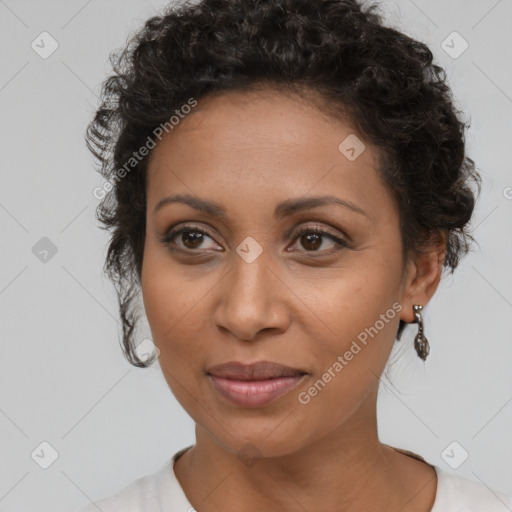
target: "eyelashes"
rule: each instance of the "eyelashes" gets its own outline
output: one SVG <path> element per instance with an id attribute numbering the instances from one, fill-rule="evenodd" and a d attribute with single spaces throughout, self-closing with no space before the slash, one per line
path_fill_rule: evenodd
<path id="1" fill-rule="evenodd" d="M 171 229 L 165 236 L 161 238 L 160 242 L 174 252 L 198 252 L 193 249 L 187 248 L 181 248 L 174 245 L 173 241 L 178 235 L 182 235 L 186 233 L 193 233 L 198 234 L 203 237 L 206 236 L 213 240 L 213 238 L 208 232 L 203 229 L 196 226 L 191 225 L 187 225 L 177 229 Z"/>
<path id="2" fill-rule="evenodd" d="M 328 238 L 334 242 L 334 248 L 329 250 L 319 251 L 310 251 L 306 250 L 306 252 L 319 252 L 329 254 L 336 252 L 344 248 L 348 248 L 348 244 L 344 240 L 333 234 L 323 228 L 313 226 L 301 228 L 298 232 L 294 233 L 293 240 L 295 240 L 306 235 L 312 235 L 318 239 L 321 238 Z"/>
<path id="3" fill-rule="evenodd" d="M 176 229 L 170 229 L 164 236 L 159 238 L 160 243 L 166 247 L 173 253 L 180 253 L 186 255 L 196 256 L 202 254 L 214 252 L 223 252 L 224 250 L 205 229 L 194 225 L 186 225 Z M 292 235 L 291 240 L 294 241 L 301 238 L 308 237 L 298 243 L 302 243 L 303 250 L 287 250 L 287 252 L 293 252 L 306 253 L 308 257 L 314 257 L 332 255 L 344 249 L 350 247 L 347 242 L 324 228 L 316 226 L 304 226 L 298 230 Z M 181 247 L 175 243 L 175 239 L 181 235 L 180 242 L 184 242 L 183 235 L 187 234 L 196 236 L 189 237 L 188 242 L 193 244 L 197 243 L 196 247 Z M 334 243 L 329 249 L 317 250 L 317 242 L 320 241 L 322 246 L 324 238 L 330 240 Z M 210 238 L 213 243 L 213 249 L 204 250 L 200 248 L 205 241 L 205 237 Z M 307 244 L 313 243 L 315 248 L 313 250 L 305 247 L 304 242 Z"/>

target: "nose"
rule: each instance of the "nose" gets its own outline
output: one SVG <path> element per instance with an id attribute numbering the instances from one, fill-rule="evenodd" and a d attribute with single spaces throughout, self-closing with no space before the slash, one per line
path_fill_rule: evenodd
<path id="1" fill-rule="evenodd" d="M 261 255 L 254 261 L 249 263 L 235 254 L 232 268 L 223 280 L 225 284 L 217 289 L 218 297 L 217 305 L 213 316 L 215 324 L 222 330 L 229 332 L 239 340 L 252 341 L 259 338 L 262 331 L 285 332 L 289 324 L 289 313 L 286 305 L 285 296 L 287 288 L 277 275 L 276 271 L 271 268 L 266 258 Z"/>

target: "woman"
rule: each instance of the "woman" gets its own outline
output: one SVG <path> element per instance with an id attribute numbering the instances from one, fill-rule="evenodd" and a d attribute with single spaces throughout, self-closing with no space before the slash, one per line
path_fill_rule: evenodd
<path id="1" fill-rule="evenodd" d="M 425 45 L 385 26 L 373 7 L 364 10 L 355 0 L 205 0 L 168 9 L 163 16 L 151 18 L 114 62 L 115 74 L 104 83 L 102 104 L 88 130 L 87 139 L 108 185 L 97 196 L 105 196 L 98 210 L 99 220 L 113 233 L 105 266 L 119 293 L 125 354 L 133 365 L 146 366 L 134 349 L 133 332 L 138 319 L 134 301 L 141 294 L 162 370 L 174 395 L 196 424 L 196 443 L 177 452 L 161 471 L 135 481 L 115 496 L 90 505 L 84 511 L 251 511 L 262 510 L 446 512 L 454 510 L 497 512 L 512 509 L 512 498 L 440 469 L 416 455 L 379 442 L 376 415 L 378 385 L 393 345 L 407 323 L 417 323 L 416 352 L 425 361 L 430 349 L 420 313 L 435 293 L 444 268 L 453 272 L 472 239 L 467 227 L 476 201 L 469 182 L 481 184 L 473 162 L 465 153 L 464 124 L 458 118 L 444 74 Z"/>

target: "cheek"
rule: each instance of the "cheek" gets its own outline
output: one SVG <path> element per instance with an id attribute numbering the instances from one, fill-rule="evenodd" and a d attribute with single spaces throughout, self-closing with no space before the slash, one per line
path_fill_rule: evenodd
<path id="1" fill-rule="evenodd" d="M 185 293 L 184 290 L 189 290 L 189 285 L 181 280 L 179 272 L 167 270 L 165 266 L 157 266 L 150 256 L 145 261 L 147 268 L 143 269 L 142 282 L 142 293 L 147 317 L 155 344 L 159 350 L 159 365 L 163 375 L 172 393 L 184 409 L 194 418 L 201 416 L 201 411 L 197 404 L 197 400 L 201 395 L 198 384 L 204 378 L 202 371 L 205 365 L 203 358 L 206 352 L 204 330 L 200 320 L 207 318 L 206 313 L 201 311 L 200 295 L 196 293 Z"/>
<path id="2" fill-rule="evenodd" d="M 324 271 L 317 274 L 317 279 L 305 279 L 295 278 L 296 286 L 301 286 L 297 293 L 321 321 L 329 338 L 334 339 L 339 335 L 346 341 L 355 337 L 366 328 L 374 325 L 381 315 L 386 313 L 399 298 L 400 261 L 374 247 L 351 253 L 344 261 L 342 267 L 332 269 L 328 274 Z M 379 330 L 387 331 L 388 322 L 385 329 L 380 325 Z M 395 310 L 391 309 L 390 314 L 393 315 Z"/>
<path id="3" fill-rule="evenodd" d="M 399 313 L 401 309 L 399 290 L 400 259 L 391 257 L 385 251 L 369 248 L 352 255 L 345 265 L 320 281 L 303 283 L 304 288 L 301 292 L 314 314 L 309 313 L 302 320 L 302 328 L 309 330 L 308 337 L 315 340 L 315 378 L 321 381 L 304 399 L 315 403 L 314 407 L 322 407 L 322 403 L 328 404 L 330 400 L 344 403 L 339 412 L 342 416 L 355 405 L 370 389 L 383 371 L 392 348 L 399 322 Z M 306 351 L 311 351 L 311 347 L 304 347 Z"/>
<path id="4" fill-rule="evenodd" d="M 297 392 L 295 398 L 303 431 L 308 431 L 327 434 L 346 422 L 363 404 L 367 396 L 378 388 L 379 379 L 386 365 L 394 340 L 399 319 L 400 302 L 388 302 L 384 300 L 374 300 L 372 293 L 363 295 L 360 290 L 360 296 L 356 299 L 349 293 L 339 292 L 341 298 L 352 299 L 349 305 L 342 300 L 337 303 L 326 301 L 337 313 L 323 310 L 330 320 L 330 330 L 334 332 L 315 340 L 314 356 L 315 360 L 315 373 Z M 347 286 L 347 291 L 354 291 Z"/>
<path id="5" fill-rule="evenodd" d="M 196 359 L 200 353 L 204 337 L 200 333 L 202 327 L 200 319 L 207 319 L 206 314 L 201 311 L 201 300 L 207 291 L 197 281 L 189 282 L 183 278 L 183 274 L 176 266 L 171 264 L 170 258 L 161 255 L 166 252 L 148 246 L 145 253 L 141 279 L 143 300 L 146 314 L 151 330 L 154 342 L 160 351 L 160 361 L 174 371 L 182 366 L 185 358 L 189 359 L 193 353 Z"/>

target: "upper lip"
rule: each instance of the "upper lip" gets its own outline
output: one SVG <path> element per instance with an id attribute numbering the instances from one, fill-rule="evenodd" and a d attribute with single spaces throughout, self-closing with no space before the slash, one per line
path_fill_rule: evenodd
<path id="1" fill-rule="evenodd" d="M 308 373 L 299 369 L 293 368 L 277 363 L 269 361 L 262 361 L 249 364 L 244 364 L 236 361 L 232 361 L 207 368 L 206 373 L 217 377 L 240 380 L 262 380 L 283 377 L 291 377 L 300 376 Z"/>

